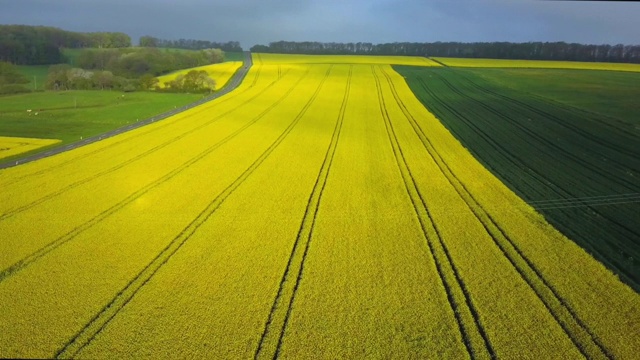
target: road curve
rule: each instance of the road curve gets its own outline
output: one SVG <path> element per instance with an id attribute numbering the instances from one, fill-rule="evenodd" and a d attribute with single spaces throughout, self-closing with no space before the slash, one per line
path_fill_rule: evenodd
<path id="1" fill-rule="evenodd" d="M 192 103 L 132 124 L 128 125 L 69 144 L 46 151 L 21 158 L 17 160 L 8 162 L 0 165 L 0 169 L 10 168 L 51 156 L 77 148 L 121 134 L 164 119 L 223 96 L 237 88 L 245 77 L 252 65 L 252 59 L 249 51 L 245 51 L 244 56 L 243 65 L 222 88 L 209 96 Z"/>

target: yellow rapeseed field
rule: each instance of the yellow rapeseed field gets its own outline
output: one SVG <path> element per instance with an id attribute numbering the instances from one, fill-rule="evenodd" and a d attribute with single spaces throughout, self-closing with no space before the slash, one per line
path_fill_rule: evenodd
<path id="1" fill-rule="evenodd" d="M 640 297 L 573 242 L 563 236 L 488 171 L 416 99 L 402 78 L 378 58 L 341 61 L 339 57 L 308 57 L 254 54 L 254 65 L 239 88 L 218 99 L 152 125 L 32 163 L 0 171 L 0 357 L 121 358 L 451 358 L 502 358 L 525 359 L 612 358 L 631 359 L 637 356 L 637 335 L 640 331 Z"/>
<path id="2" fill-rule="evenodd" d="M 202 71 L 202 70 L 206 71 L 210 78 L 216 82 L 216 88 L 213 90 L 219 89 L 225 85 L 233 75 L 243 64 L 241 61 L 230 61 L 221 63 L 191 68 L 182 70 L 158 77 L 158 86 L 162 88 L 166 87 L 166 84 L 176 79 L 180 75 L 185 75 L 190 71 L 195 70 Z"/>
<path id="3" fill-rule="evenodd" d="M 354 55 L 325 55 L 321 56 L 307 55 L 268 54 L 257 54 L 257 57 L 262 61 L 273 64 L 375 64 L 398 65 L 421 66 L 442 66 L 434 61 L 425 57 L 405 56 L 376 56 Z"/>
<path id="4" fill-rule="evenodd" d="M 17 137 L 0 137 L 0 159 L 21 154 L 27 152 L 58 143 L 61 140 L 53 139 L 21 138 Z"/>
<path id="5" fill-rule="evenodd" d="M 553 61 L 531 60 L 492 59 L 458 58 L 446 58 L 434 57 L 433 59 L 438 61 L 448 66 L 455 67 L 469 67 L 492 68 L 538 68 L 561 69 L 605 70 L 636 72 L 640 72 L 640 64 L 622 63 L 583 62 L 573 61 Z"/>

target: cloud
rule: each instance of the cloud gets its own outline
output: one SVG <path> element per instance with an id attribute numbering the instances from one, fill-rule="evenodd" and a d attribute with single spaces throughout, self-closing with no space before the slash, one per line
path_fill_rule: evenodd
<path id="1" fill-rule="evenodd" d="M 617 43 L 640 44 L 640 33 L 635 28 L 640 12 L 640 3 L 582 2 L 564 2 L 521 0 L 368 0 L 275 0 L 271 1 L 257 0 L 216 1 L 204 0 L 106 0 L 0 0 L 0 23 L 54 26 L 74 31 L 121 31 L 130 34 L 135 41 L 144 34 L 169 39 L 190 38 L 217 41 L 238 40 L 246 48 L 258 43 L 282 40 L 300 40 L 345 42 L 442 41 L 560 41 L 590 43 Z"/>

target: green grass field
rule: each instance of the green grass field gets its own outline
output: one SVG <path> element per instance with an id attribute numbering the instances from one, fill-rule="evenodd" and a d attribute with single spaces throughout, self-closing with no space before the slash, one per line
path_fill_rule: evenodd
<path id="1" fill-rule="evenodd" d="M 572 106 L 597 113 L 606 118 L 613 118 L 640 126 L 640 102 L 636 100 L 640 95 L 640 73 L 612 71 L 591 71 L 564 69 L 482 69 L 472 70 L 463 70 L 471 73 L 494 87 L 501 87 L 518 91 L 527 92 L 534 96 L 541 96 L 550 101 Z"/>
<path id="2" fill-rule="evenodd" d="M 417 96 L 442 122 L 483 164 L 546 217 L 555 226 L 614 271 L 636 290 L 640 289 L 640 180 L 640 103 L 640 74 L 600 71 L 576 70 L 420 68 L 397 67 Z"/>
<path id="3" fill-rule="evenodd" d="M 30 81 L 26 85 L 28 89 L 32 90 L 43 90 L 46 80 L 49 67 L 48 65 L 40 65 L 38 66 L 18 66 L 19 71 L 24 74 L 24 76 Z"/>
<path id="4" fill-rule="evenodd" d="M 90 136 L 96 135 L 161 113 L 188 104 L 201 98 L 202 94 L 185 94 L 140 92 L 126 93 L 111 91 L 75 91 L 53 92 L 48 91 L 0 97 L 0 136 L 51 139 L 63 140 L 56 146 L 62 146 Z M 12 156 L 1 161 L 11 161 L 17 157 Z M 32 151 L 19 156 L 30 155 Z M 45 151 L 46 147 L 36 151 Z"/>

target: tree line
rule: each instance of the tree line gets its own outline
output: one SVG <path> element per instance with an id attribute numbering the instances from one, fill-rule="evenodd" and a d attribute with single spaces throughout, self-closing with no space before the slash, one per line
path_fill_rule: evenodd
<path id="1" fill-rule="evenodd" d="M 561 42 L 532 42 L 522 43 L 500 42 L 479 42 L 473 43 L 451 42 L 418 43 L 412 42 L 401 42 L 377 44 L 363 42 L 353 43 L 340 43 L 279 41 L 269 43 L 269 45 L 256 45 L 249 49 L 253 52 L 297 54 L 324 54 L 347 55 L 351 54 L 372 55 L 394 55 L 440 57 L 484 58 L 505 59 L 543 60 L 640 63 L 640 45 L 590 45 Z"/>
<path id="2" fill-rule="evenodd" d="M 225 53 L 219 49 L 207 49 L 195 51 L 185 50 L 175 50 L 152 48 L 92 49 L 83 49 L 75 60 L 74 65 L 88 70 L 108 70 L 117 75 L 130 78 L 136 78 L 146 74 L 157 76 L 165 74 L 172 71 L 223 62 Z"/>
<path id="3" fill-rule="evenodd" d="M 0 61 L 9 62 L 20 65 L 41 65 L 61 63 L 65 60 L 60 48 L 83 48 L 87 47 L 104 48 L 121 48 L 131 46 L 131 38 L 126 34 L 119 32 L 96 32 L 86 33 L 66 31 L 55 27 L 16 25 L 0 25 Z"/>
<path id="4" fill-rule="evenodd" d="M 196 67 L 222 62 L 224 58 L 224 52 L 219 49 L 208 49 L 195 51 L 189 50 L 175 50 L 151 48 L 92 49 L 83 49 L 75 60 L 74 68 L 69 63 L 50 66 L 45 88 L 51 90 L 122 90 L 127 91 L 156 89 L 157 81 L 157 76 L 181 69 Z M 169 86 L 165 91 L 184 92 L 203 92 L 213 88 L 212 81 L 204 71 L 180 77 Z"/>
<path id="5" fill-rule="evenodd" d="M 142 47 L 153 47 L 172 48 L 181 49 L 198 50 L 216 48 L 228 52 L 242 52 L 243 50 L 239 42 L 235 41 L 221 42 L 215 42 L 204 40 L 185 39 L 173 40 L 161 39 L 147 35 L 141 37 L 138 44 Z"/>

